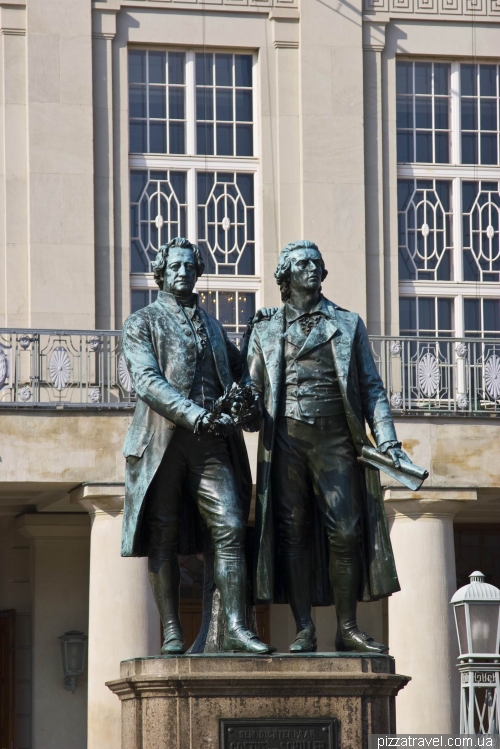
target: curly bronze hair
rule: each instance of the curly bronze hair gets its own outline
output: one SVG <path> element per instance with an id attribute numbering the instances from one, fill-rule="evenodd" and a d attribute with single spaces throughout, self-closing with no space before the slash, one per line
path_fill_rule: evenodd
<path id="1" fill-rule="evenodd" d="M 155 281 L 159 288 L 163 290 L 164 275 L 167 262 L 168 255 L 171 248 L 183 248 L 192 250 L 195 260 L 197 279 L 204 273 L 205 265 L 201 253 L 198 247 L 185 238 L 180 237 L 176 237 L 166 244 L 161 246 L 157 254 L 156 258 L 152 263 L 152 267 Z"/>
<path id="2" fill-rule="evenodd" d="M 293 251 L 301 249 L 313 249 L 320 252 L 318 247 L 314 242 L 307 240 L 298 240 L 287 245 L 280 253 L 278 261 L 278 266 L 274 274 L 277 282 L 280 288 L 281 298 L 284 303 L 290 298 L 290 270 L 291 266 L 290 255 Z M 321 280 L 324 281 L 328 273 L 325 267 L 323 259 L 321 257 L 321 263 L 323 271 Z"/>

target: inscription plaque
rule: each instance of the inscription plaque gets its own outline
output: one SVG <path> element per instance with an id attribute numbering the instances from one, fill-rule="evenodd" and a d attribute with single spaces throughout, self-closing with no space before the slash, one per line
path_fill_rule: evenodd
<path id="1" fill-rule="evenodd" d="M 220 749 L 336 749 L 337 725 L 337 719 L 255 719 L 220 719 Z"/>

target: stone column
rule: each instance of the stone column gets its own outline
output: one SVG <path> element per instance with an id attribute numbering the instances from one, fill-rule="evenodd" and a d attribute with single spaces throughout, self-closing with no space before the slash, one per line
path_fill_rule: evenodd
<path id="1" fill-rule="evenodd" d="M 121 660 L 160 654 L 160 619 L 150 590 L 146 558 L 121 558 L 120 553 L 124 486 L 120 485 L 84 485 L 71 492 L 71 502 L 79 502 L 91 515 L 91 525 L 89 608 L 88 705 L 88 749 L 121 749 L 121 712 L 119 700 L 105 687 L 105 682 L 119 677 Z"/>
<path id="2" fill-rule="evenodd" d="M 456 665 L 458 650 L 453 614 L 449 602 L 457 586 L 456 579 L 453 528 L 453 517 L 464 505 L 464 501 L 476 500 L 476 491 L 424 490 L 416 493 L 405 490 L 389 489 L 385 492 L 386 509 L 391 529 L 391 537 L 401 589 L 389 598 L 389 642 L 391 655 L 395 657 L 398 671 L 413 678 L 397 701 L 397 733 L 459 733 L 459 680 Z"/>
<path id="3" fill-rule="evenodd" d="M 383 109 L 382 94 L 383 88 L 382 55 L 385 45 L 385 31 L 389 18 L 380 18 L 378 12 L 375 19 L 363 21 L 363 73 L 364 95 L 364 142 L 366 233 L 367 315 L 371 333 L 380 334 L 386 333 L 385 284 L 385 261 L 383 152 Z"/>
<path id="4" fill-rule="evenodd" d="M 30 541 L 30 577 L 32 624 L 31 633 L 32 659 L 32 749 L 86 749 L 87 693 L 86 673 L 80 677 L 74 694 L 64 689 L 64 676 L 59 636 L 70 630 L 88 631 L 88 603 L 89 545 L 90 526 L 88 517 L 82 513 L 40 513 L 22 515 L 16 519 L 17 530 Z"/>

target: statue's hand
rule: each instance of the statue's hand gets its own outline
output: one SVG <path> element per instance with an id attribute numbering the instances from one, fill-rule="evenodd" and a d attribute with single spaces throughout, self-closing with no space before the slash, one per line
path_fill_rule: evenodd
<path id="1" fill-rule="evenodd" d="M 258 431 L 260 424 L 261 411 L 260 404 L 260 399 L 257 393 L 254 393 L 250 405 L 245 400 L 243 396 L 236 396 L 231 407 L 231 416 L 241 429 L 242 428 L 248 432 Z M 246 412 L 242 419 L 241 413 L 244 409 Z"/>
<path id="2" fill-rule="evenodd" d="M 400 468 L 400 461 L 402 460 L 407 462 L 412 463 L 411 459 L 401 448 L 395 447 L 389 447 L 386 451 L 386 453 L 392 460 L 396 468 Z"/>
<path id="3" fill-rule="evenodd" d="M 278 308 L 276 307 L 271 307 L 267 308 L 263 307 L 256 311 L 253 317 L 249 318 L 244 336 L 243 337 L 244 340 L 248 340 L 255 324 L 259 322 L 264 319 L 269 319 L 277 312 Z"/>
<path id="4" fill-rule="evenodd" d="M 208 412 L 199 420 L 198 429 L 199 433 L 204 434 L 212 433 L 218 436 L 222 436 L 226 437 L 235 432 L 237 428 L 232 419 L 229 415 L 223 413 L 215 418 Z"/>
<path id="5" fill-rule="evenodd" d="M 265 307 L 258 309 L 251 321 L 252 327 L 256 323 L 264 319 L 269 319 L 277 312 L 278 308 L 276 307 Z"/>

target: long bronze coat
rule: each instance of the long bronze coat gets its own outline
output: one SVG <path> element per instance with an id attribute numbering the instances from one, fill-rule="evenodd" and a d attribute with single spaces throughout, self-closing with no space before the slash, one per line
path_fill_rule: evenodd
<path id="1" fill-rule="evenodd" d="M 248 374 L 253 388 L 261 394 L 264 414 L 259 438 L 257 483 L 256 532 L 256 600 L 282 602 L 286 600 L 282 584 L 283 577 L 274 551 L 275 547 L 270 476 L 272 469 L 273 448 L 284 360 L 285 311 L 283 306 L 269 319 L 265 319 L 255 324 L 248 345 Z M 327 315 L 324 324 L 313 329 L 305 344 L 308 350 L 331 341 L 333 356 L 348 423 L 354 444 L 360 456 L 363 445 L 372 445 L 366 434 L 365 420 L 369 426 L 377 445 L 397 439 L 387 396 L 373 359 L 365 326 L 358 315 L 342 309 L 325 298 L 323 307 Z M 371 601 L 387 596 L 400 589 L 397 576 L 383 503 L 378 469 L 360 466 L 362 477 L 362 533 L 364 578 L 360 600 Z M 328 576 L 328 546 L 325 532 L 316 508 L 314 508 L 312 553 L 313 557 L 313 574 L 312 589 L 313 605 L 328 605 L 334 602 Z"/>
<path id="2" fill-rule="evenodd" d="M 122 536 L 122 556 L 142 556 L 148 553 L 141 531 L 141 517 L 148 490 L 177 427 L 184 427 L 192 431 L 198 417 L 205 411 L 189 399 L 195 372 L 194 339 L 185 335 L 188 325 L 180 323 L 187 318 L 172 294 L 160 291 L 155 302 L 129 316 L 125 322 L 123 330 L 123 348 L 126 361 L 138 399 L 134 416 L 125 440 L 123 453 L 126 458 L 125 500 Z M 241 355 L 236 347 L 231 343 L 219 322 L 199 307 L 199 313 L 206 329 L 214 357 L 217 371 L 222 388 L 229 386 L 240 377 L 242 368 Z M 207 535 L 197 509 L 188 495 L 182 503 L 180 553 L 189 554 L 207 550 Z M 251 477 L 247 454 L 242 435 L 236 434 L 228 439 L 228 446 L 244 510 L 248 512 L 251 495 Z"/>

